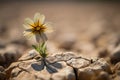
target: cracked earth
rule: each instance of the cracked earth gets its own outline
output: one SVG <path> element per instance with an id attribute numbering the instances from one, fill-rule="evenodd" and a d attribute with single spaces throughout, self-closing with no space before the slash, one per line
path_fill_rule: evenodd
<path id="1" fill-rule="evenodd" d="M 119 24 L 120 18 L 119 3 L 101 2 L 46 2 L 33 1 L 27 2 L 28 1 L 23 2 L 23 1 L 18 2 L 1 2 L 0 5 L 0 61 L 0 80 L 120 80 L 120 26 L 120 22 Z M 49 54 L 47 58 L 45 59 L 40 58 L 39 54 L 34 50 L 32 50 L 31 45 L 36 43 L 33 41 L 25 39 L 22 34 L 23 30 L 24 30 L 22 25 L 26 17 L 32 18 L 37 11 L 46 15 L 46 21 L 51 21 L 55 30 L 53 33 L 48 35 L 49 40 L 47 45 L 47 49 Z"/>

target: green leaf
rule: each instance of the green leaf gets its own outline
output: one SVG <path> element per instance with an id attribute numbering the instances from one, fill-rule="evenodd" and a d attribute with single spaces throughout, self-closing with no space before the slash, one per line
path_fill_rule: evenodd
<path id="1" fill-rule="evenodd" d="M 47 56 L 46 52 L 47 50 L 45 42 L 38 44 L 38 47 L 34 46 L 34 48 L 38 51 L 41 56 L 45 58 Z"/>
<path id="2" fill-rule="evenodd" d="M 45 42 L 41 43 L 40 47 L 43 48 L 45 46 Z"/>
<path id="3" fill-rule="evenodd" d="M 43 50 L 44 52 L 45 54 L 47 50 L 46 45 Z"/>
<path id="4" fill-rule="evenodd" d="M 37 47 L 34 45 L 31 46 L 36 50 L 37 50 Z"/>
<path id="5" fill-rule="evenodd" d="M 35 46 L 37 45 L 32 45 L 32 46 L 35 50 L 39 52 L 39 47 Z"/>

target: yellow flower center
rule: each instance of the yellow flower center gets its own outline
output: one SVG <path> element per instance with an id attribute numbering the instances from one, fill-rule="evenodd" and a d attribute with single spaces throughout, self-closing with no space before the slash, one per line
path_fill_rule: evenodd
<path id="1" fill-rule="evenodd" d="M 37 28 L 36 26 L 36 30 L 40 30 L 40 29 L 39 25 Z"/>
<path id="2" fill-rule="evenodd" d="M 33 27 L 32 31 L 33 33 L 37 33 L 42 34 L 40 33 L 45 32 L 46 27 L 42 25 L 41 26 L 37 26 Z"/>

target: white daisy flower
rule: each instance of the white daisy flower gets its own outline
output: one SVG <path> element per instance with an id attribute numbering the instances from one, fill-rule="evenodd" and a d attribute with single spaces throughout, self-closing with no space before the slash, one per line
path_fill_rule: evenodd
<path id="1" fill-rule="evenodd" d="M 53 30 L 49 23 L 44 23 L 45 19 L 45 16 L 39 13 L 36 13 L 33 20 L 32 20 L 29 18 L 25 19 L 25 23 L 22 25 L 24 26 L 26 30 L 23 32 L 24 36 L 28 38 L 28 39 L 32 39 L 30 38 L 35 37 L 36 41 L 39 42 L 42 40 L 43 42 L 47 41 L 47 38 L 46 33 L 49 33 L 53 31 Z"/>

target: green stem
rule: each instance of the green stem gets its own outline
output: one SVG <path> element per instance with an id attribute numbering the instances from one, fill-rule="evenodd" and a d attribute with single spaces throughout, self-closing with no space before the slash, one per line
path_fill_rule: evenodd
<path id="1" fill-rule="evenodd" d="M 46 58 L 47 54 L 46 53 L 46 46 L 44 41 L 43 43 L 39 44 L 41 43 L 38 43 L 38 48 L 39 50 L 38 51 L 42 58 Z"/>

